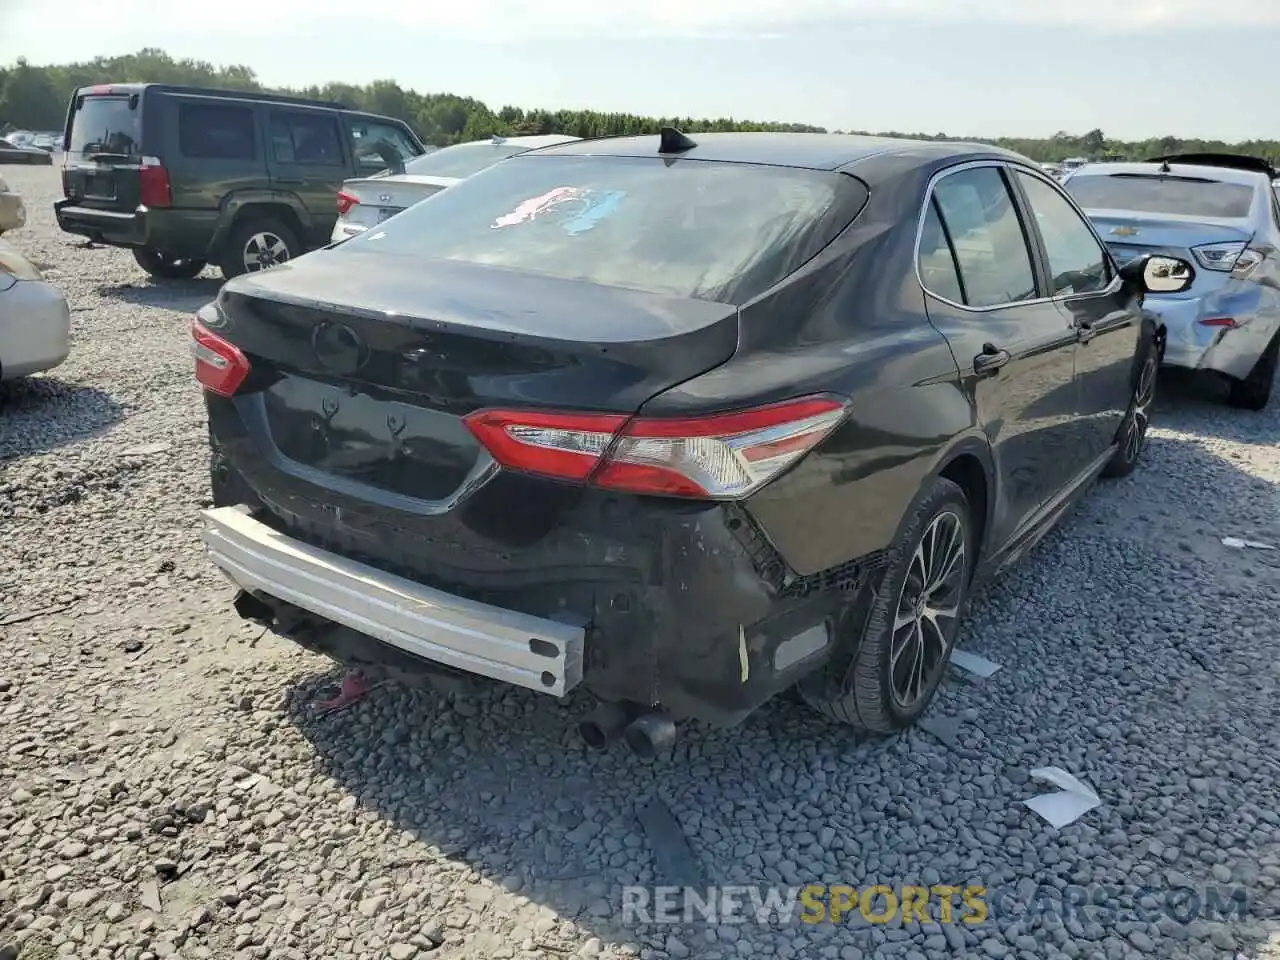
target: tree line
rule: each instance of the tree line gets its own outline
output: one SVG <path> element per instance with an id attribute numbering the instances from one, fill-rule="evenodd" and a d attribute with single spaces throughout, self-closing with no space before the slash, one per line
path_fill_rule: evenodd
<path id="1" fill-rule="evenodd" d="M 750 131 L 829 132 L 823 127 L 797 123 L 748 121 L 731 118 L 654 117 L 578 109 L 529 109 L 508 105 L 495 110 L 479 100 L 450 93 L 423 93 L 402 87 L 393 80 L 378 80 L 363 86 L 335 82 L 295 89 L 263 86 L 252 69 L 243 65 L 217 65 L 196 59 L 175 59 L 160 49 L 149 48 L 130 55 L 96 58 L 87 62 L 39 66 L 20 58 L 15 65 L 0 68 L 0 133 L 9 128 L 45 131 L 62 130 L 69 99 L 76 88 L 102 82 L 158 82 L 276 93 L 342 102 L 349 107 L 405 120 L 426 143 L 441 146 L 498 135 L 564 134 L 582 138 L 653 133 L 667 123 L 686 131 Z M 1236 143 L 1171 136 L 1135 141 L 1110 139 L 1097 129 L 1078 135 L 1062 131 L 1049 138 L 1000 137 L 996 138 L 885 131 L 874 134 L 928 140 L 962 140 L 995 144 L 1044 163 L 1078 156 L 1093 159 L 1140 159 L 1181 152 L 1240 152 L 1263 157 L 1280 166 L 1280 141 L 1259 139 Z M 839 130 L 835 133 L 864 134 L 871 131 Z"/>

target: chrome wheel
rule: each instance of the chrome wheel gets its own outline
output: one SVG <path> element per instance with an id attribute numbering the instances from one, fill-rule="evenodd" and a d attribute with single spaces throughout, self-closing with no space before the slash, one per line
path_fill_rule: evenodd
<path id="1" fill-rule="evenodd" d="M 926 529 L 911 559 L 895 611 L 890 646 L 889 677 L 892 694 L 899 707 L 909 710 L 930 691 L 934 679 L 945 666 L 966 582 L 966 533 L 964 523 L 956 513 L 948 511 L 937 515 Z"/>
<path id="2" fill-rule="evenodd" d="M 1157 363 L 1154 357 L 1147 357 L 1140 373 L 1138 385 L 1134 395 L 1133 408 L 1125 438 L 1124 447 L 1125 460 L 1131 462 L 1136 460 L 1141 451 L 1149 425 L 1150 410 L 1154 397 L 1157 369 Z"/>
<path id="3" fill-rule="evenodd" d="M 290 260 L 290 252 L 284 241 L 274 233 L 266 231 L 253 234 L 246 243 L 243 249 L 243 263 L 245 272 L 257 272 Z"/>

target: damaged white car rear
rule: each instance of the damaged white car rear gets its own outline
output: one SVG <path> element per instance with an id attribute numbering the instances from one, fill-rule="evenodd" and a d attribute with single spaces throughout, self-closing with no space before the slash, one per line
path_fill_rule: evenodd
<path id="1" fill-rule="evenodd" d="M 1093 221 L 1119 262 L 1152 252 L 1178 257 L 1197 264 L 1195 281 L 1184 294 L 1147 296 L 1145 308 L 1159 317 L 1165 333 L 1163 365 L 1216 375 L 1228 380 L 1230 405 L 1251 410 L 1263 410 L 1270 401 L 1280 353 L 1280 201 L 1272 185 L 1276 172 L 1264 160 L 1234 155 L 1199 154 L 1157 158 L 1151 162 L 1091 164 L 1074 172 L 1063 184 Z"/>

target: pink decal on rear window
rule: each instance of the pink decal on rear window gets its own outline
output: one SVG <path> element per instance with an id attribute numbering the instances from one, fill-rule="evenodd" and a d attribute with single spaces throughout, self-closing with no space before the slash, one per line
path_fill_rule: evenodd
<path id="1" fill-rule="evenodd" d="M 584 192 L 581 188 L 571 187 L 557 187 L 542 195 L 524 201 L 509 213 L 497 219 L 491 226 L 496 229 L 528 222 L 566 202 L 582 199 Z"/>

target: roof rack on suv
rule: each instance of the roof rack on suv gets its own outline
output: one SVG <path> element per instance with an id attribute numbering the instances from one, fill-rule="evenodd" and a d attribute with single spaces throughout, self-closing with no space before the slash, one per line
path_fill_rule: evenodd
<path id="1" fill-rule="evenodd" d="M 1176 154 L 1151 158 L 1143 162 L 1164 164 L 1177 163 L 1192 165 L 1220 167 L 1264 173 L 1273 178 L 1280 175 L 1270 162 L 1260 158 L 1247 155 L 1205 152 L 1200 153 Z"/>
<path id="2" fill-rule="evenodd" d="M 124 91 L 145 88 L 150 90 L 204 96 L 284 103 L 350 111 L 351 106 L 339 101 L 330 101 L 282 95 L 264 91 L 249 91 L 225 88 L 209 88 L 179 84 L 157 83 L 116 83 L 95 85 L 83 88 L 77 92 L 82 93 L 108 88 Z"/>

